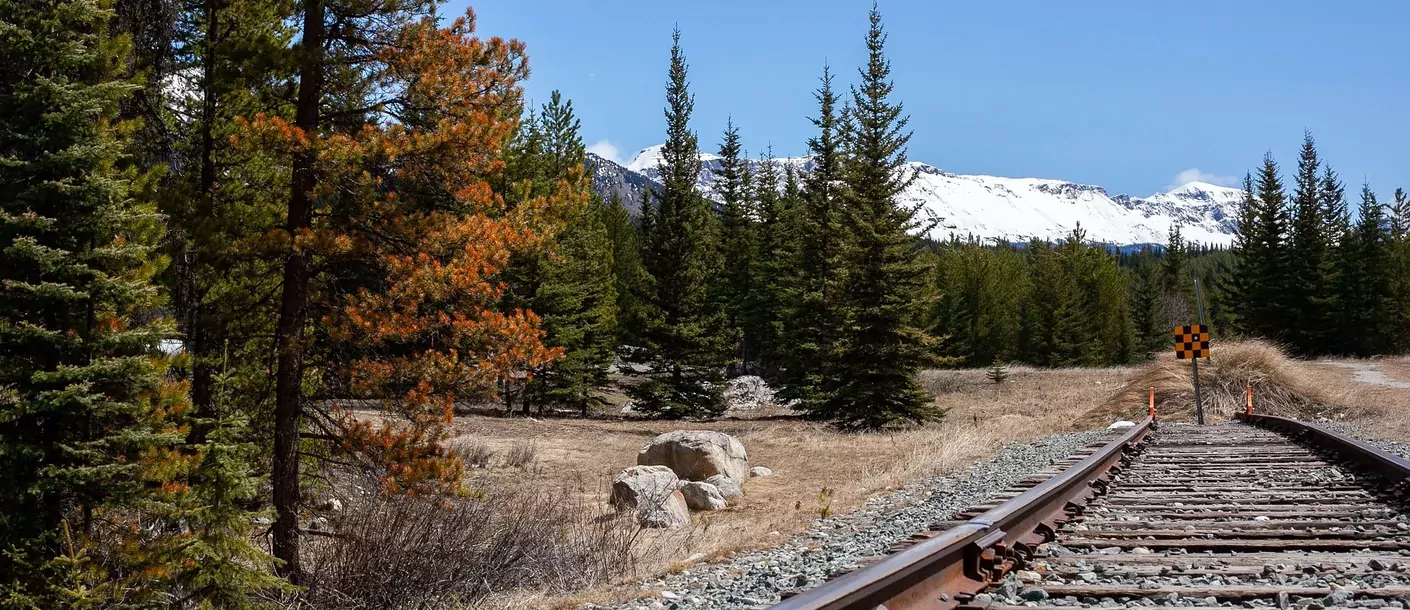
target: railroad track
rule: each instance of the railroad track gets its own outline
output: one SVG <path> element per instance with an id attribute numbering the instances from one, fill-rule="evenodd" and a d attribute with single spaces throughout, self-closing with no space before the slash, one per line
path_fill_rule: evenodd
<path id="1" fill-rule="evenodd" d="M 1169 425 L 1158 427 L 1149 419 L 1102 444 L 1090 446 L 997 498 L 915 535 L 876 563 L 783 601 L 776 610 L 957 608 L 972 609 L 1181 606 L 1321 609 L 1329 607 L 1410 608 L 1410 462 L 1311 424 L 1267 416 L 1246 416 L 1244 422 L 1205 426 Z"/>

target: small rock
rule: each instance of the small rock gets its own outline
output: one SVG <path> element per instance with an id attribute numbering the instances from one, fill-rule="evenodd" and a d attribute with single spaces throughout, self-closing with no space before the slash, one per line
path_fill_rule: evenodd
<path id="1" fill-rule="evenodd" d="M 735 504 L 742 500 L 744 496 L 741 481 L 724 475 L 716 475 L 706 478 L 704 482 L 715 486 L 727 503 L 731 504 Z"/>
<path id="2" fill-rule="evenodd" d="M 1383 571 L 1391 568 L 1378 559 L 1371 559 L 1368 563 L 1368 568 L 1374 571 Z"/>
<path id="3" fill-rule="evenodd" d="M 1097 573 L 1091 572 L 1084 572 L 1078 574 L 1077 578 L 1087 583 L 1095 583 L 1098 579 Z"/>
<path id="4" fill-rule="evenodd" d="M 1042 581 L 1042 575 L 1035 571 L 1027 570 L 1020 570 L 1015 573 L 1017 577 L 1021 582 L 1028 583 L 1034 583 Z"/>
<path id="5" fill-rule="evenodd" d="M 1269 517 L 1265 515 L 1262 515 L 1254 517 L 1253 521 L 1263 522 L 1270 521 L 1270 517 Z"/>
<path id="6" fill-rule="evenodd" d="M 749 469 L 748 474 L 750 478 L 765 478 L 773 475 L 773 471 L 769 468 L 761 466 L 756 466 Z"/>
<path id="7" fill-rule="evenodd" d="M 661 591 L 660 594 L 663 599 L 672 600 L 676 600 L 681 598 L 677 593 L 668 590 L 666 591 Z"/>
<path id="8" fill-rule="evenodd" d="M 1109 547 L 1102 548 L 1097 551 L 1100 554 L 1109 555 L 1113 555 L 1120 554 L 1122 550 L 1120 547 L 1113 546 Z"/>
<path id="9" fill-rule="evenodd" d="M 1276 606 L 1281 609 L 1286 609 L 1289 605 L 1289 594 L 1285 591 L 1279 591 L 1276 596 Z"/>
<path id="10" fill-rule="evenodd" d="M 1023 600 L 1033 602 L 1040 602 L 1048 599 L 1049 595 L 1043 588 L 1030 588 L 1023 591 L 1020 596 Z"/>
<path id="11" fill-rule="evenodd" d="M 1131 428 L 1135 426 L 1135 422 L 1124 420 L 1119 420 L 1108 426 L 1108 430 L 1114 430 Z"/>
<path id="12" fill-rule="evenodd" d="M 1152 550 L 1148 548 L 1144 547 L 1135 547 L 1130 551 L 1134 554 L 1152 554 Z"/>
<path id="13" fill-rule="evenodd" d="M 1321 600 L 1321 604 L 1326 607 L 1343 605 L 1352 598 L 1352 592 L 1344 588 L 1334 588 L 1331 593 Z"/>
<path id="14" fill-rule="evenodd" d="M 727 502 L 717 487 L 709 483 L 692 481 L 681 484 L 680 490 L 688 507 L 692 510 L 701 511 L 714 511 L 726 508 Z"/>

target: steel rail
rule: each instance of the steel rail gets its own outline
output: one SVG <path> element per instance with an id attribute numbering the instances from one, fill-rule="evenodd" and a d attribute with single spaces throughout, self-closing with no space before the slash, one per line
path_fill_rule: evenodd
<path id="1" fill-rule="evenodd" d="M 1055 476 L 965 522 L 886 557 L 869 566 L 850 573 L 782 601 L 773 610 L 872 610 L 881 607 L 891 610 L 930 609 L 947 610 L 959 604 L 955 596 L 976 593 L 1030 558 L 1037 545 L 1051 540 L 1070 508 L 1082 507 L 1107 485 L 1109 472 L 1122 460 L 1127 450 L 1141 442 L 1154 427 L 1154 419 L 1147 418 L 1089 456 Z"/>
<path id="2" fill-rule="evenodd" d="M 1313 448 L 1331 452 L 1341 459 L 1355 464 L 1384 479 L 1393 486 L 1410 482 L 1410 461 L 1384 451 L 1365 442 L 1331 430 L 1313 423 L 1284 417 L 1260 414 L 1236 413 L 1235 419 L 1283 433 L 1292 438 L 1301 440 Z"/>

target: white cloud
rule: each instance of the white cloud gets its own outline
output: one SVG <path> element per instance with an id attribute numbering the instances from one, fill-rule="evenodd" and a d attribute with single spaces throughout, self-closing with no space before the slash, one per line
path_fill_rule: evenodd
<path id="1" fill-rule="evenodd" d="M 1171 184 L 1166 188 L 1173 188 L 1181 186 L 1190 182 L 1202 182 L 1222 186 L 1232 187 L 1239 185 L 1239 177 L 1230 175 L 1218 175 L 1205 172 L 1197 168 L 1189 168 L 1178 173 Z"/>
<path id="2" fill-rule="evenodd" d="M 620 150 L 608 140 L 600 140 L 586 147 L 586 151 L 612 161 L 619 164 L 626 164 L 623 160 L 619 158 Z"/>

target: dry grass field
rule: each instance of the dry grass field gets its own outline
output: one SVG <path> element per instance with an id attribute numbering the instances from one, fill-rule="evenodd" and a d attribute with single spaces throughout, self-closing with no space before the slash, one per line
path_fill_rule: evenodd
<path id="1" fill-rule="evenodd" d="M 560 489 L 605 510 L 612 476 L 635 463 L 637 452 L 654 436 L 675 429 L 713 429 L 735 435 L 746 447 L 752 465 L 764 465 L 774 470 L 774 477 L 748 480 L 743 504 L 713 513 L 696 513 L 694 526 L 685 531 L 644 531 L 637 577 L 683 568 L 691 562 L 718 559 L 734 551 L 778 543 L 825 514 L 849 511 L 862 505 L 871 495 L 927 477 L 952 472 L 995 454 L 1002 445 L 1071 430 L 1075 417 L 1108 399 L 1134 371 L 1130 369 L 1084 369 L 1042 370 L 1014 367 L 1005 383 L 993 384 L 981 370 L 925 371 L 920 380 L 949 412 L 944 421 L 920 429 L 888 434 L 842 434 L 823 424 L 803 421 L 776 411 L 730 413 L 725 420 L 710 422 L 506 418 L 480 415 L 458 418 L 456 448 L 487 466 L 471 471 L 476 484 L 490 486 L 519 484 L 531 479 L 532 485 Z M 489 600 L 482 607 L 574 607 L 584 602 L 604 602 L 639 594 L 634 586 L 607 587 L 565 599 L 538 597 L 528 592 Z"/>
<path id="2" fill-rule="evenodd" d="M 576 608 L 585 603 L 609 603 L 639 596 L 635 580 L 726 557 L 736 551 L 777 544 L 824 515 L 854 510 L 875 495 L 928 477 L 954 472 L 997 453 L 1002 446 L 1060 432 L 1107 427 L 1113 420 L 1144 417 L 1148 387 L 1155 386 L 1163 420 L 1193 419 L 1188 363 L 1165 357 L 1143 367 L 1051 370 L 1013 367 L 1006 382 L 993 384 L 982 370 L 926 371 L 919 379 L 948 413 L 943 421 L 914 430 L 867 434 L 841 433 L 824 424 L 804 421 L 778 407 L 728 413 L 722 420 L 705 422 L 664 421 L 622 416 L 593 419 L 505 417 L 492 410 L 458 416 L 451 444 L 470 464 L 468 487 L 478 491 L 526 490 L 587 512 L 587 518 L 606 523 L 611 480 L 621 469 L 635 464 L 636 454 L 655 435 L 679 429 L 717 430 L 736 436 L 748 450 L 751 464 L 771 467 L 775 476 L 747 481 L 744 501 L 723 511 L 694 514 L 691 528 L 631 531 L 628 565 L 601 568 L 613 581 L 577 593 L 520 591 L 493 595 L 474 606 L 480 608 Z M 1226 420 L 1243 405 L 1243 387 L 1254 384 L 1256 409 L 1307 418 L 1330 417 L 1358 426 L 1371 435 L 1410 441 L 1410 359 L 1290 361 L 1268 344 L 1252 342 L 1217 345 L 1214 360 L 1200 363 L 1210 421 Z"/>

